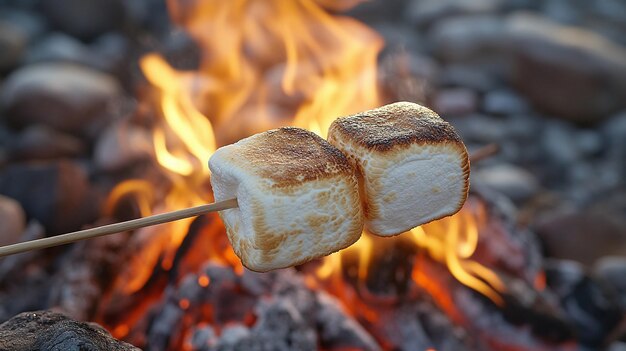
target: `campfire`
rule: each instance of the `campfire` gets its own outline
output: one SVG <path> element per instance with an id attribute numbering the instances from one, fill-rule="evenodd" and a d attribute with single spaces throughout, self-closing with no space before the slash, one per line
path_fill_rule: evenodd
<path id="1" fill-rule="evenodd" d="M 587 295 L 563 294 L 567 280 L 545 267 L 541 242 L 516 216 L 508 199 L 487 186 L 472 184 L 468 200 L 457 214 L 420 226 L 400 235 L 382 238 L 365 232 L 355 244 L 329 256 L 291 268 L 259 274 L 245 268 L 233 250 L 219 216 L 213 213 L 79 243 L 72 246 L 24 254 L 0 260 L 0 311 L 13 314 L 39 308 L 54 308 L 78 320 L 95 322 L 106 329 L 112 337 L 145 350 L 429 350 L 577 350 L 583 345 L 601 345 L 619 338 L 621 316 L 617 308 L 603 317 L 600 331 L 587 339 L 585 323 L 572 317 L 568 306 L 584 306 Z M 135 88 L 137 103 L 99 138 L 112 138 L 107 146 L 133 155 L 129 166 L 110 166 L 102 208 L 90 226 L 152 215 L 214 202 L 207 161 L 217 148 L 257 133 L 284 126 L 302 127 L 325 138 L 330 124 L 337 118 L 405 99 L 428 104 L 410 54 L 400 49 L 381 56 L 385 44 L 381 34 L 346 13 L 361 1 L 294 0 L 166 1 L 171 22 L 191 37 L 198 54 L 192 68 L 177 68 L 165 48 L 143 53 L 137 58 L 141 77 L 129 83 Z M 489 161 L 493 145 L 469 148 L 472 165 Z M 34 290 L 46 303 L 19 302 L 20 291 Z M 21 240 L 44 236 L 41 226 L 30 225 Z M 18 329 L 34 322 L 17 319 Z M 0 325 L 0 336 L 18 338 L 18 334 L 3 334 Z M 16 311 L 6 299 L 15 299 Z"/>

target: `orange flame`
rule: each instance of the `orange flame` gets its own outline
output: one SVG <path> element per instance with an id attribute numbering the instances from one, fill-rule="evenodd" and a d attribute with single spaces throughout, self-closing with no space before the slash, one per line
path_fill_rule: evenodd
<path id="1" fill-rule="evenodd" d="M 165 186 L 169 189 L 157 208 L 150 208 L 154 194 L 151 190 L 156 185 L 137 180 L 123 182 L 111 192 L 109 203 L 111 209 L 124 194 L 132 192 L 143 194 L 139 202 L 142 215 L 194 206 L 211 201 L 207 183 L 209 176 L 207 161 L 218 145 L 229 143 L 254 133 L 289 124 L 306 128 L 324 137 L 331 122 L 337 117 L 376 107 L 382 103 L 379 98 L 376 60 L 384 42 L 375 32 L 351 18 L 328 13 L 325 8 L 339 9 L 354 4 L 359 0 L 336 1 L 320 0 L 191 0 L 187 1 L 167 0 L 174 21 L 185 28 L 197 42 L 203 54 L 197 71 L 179 71 L 170 66 L 162 56 L 152 53 L 143 57 L 140 62 L 141 69 L 159 97 L 155 109 L 160 116 L 153 127 L 153 138 L 156 160 L 168 182 Z M 504 285 L 493 272 L 471 259 L 478 243 L 480 214 L 464 208 L 460 214 L 413 230 L 401 237 L 409 237 L 436 260 L 447 265 L 454 276 L 464 284 L 482 293 L 498 304 L 503 303 L 497 291 L 504 291 Z M 135 264 L 129 264 L 116 289 L 133 294 L 146 284 L 155 267 L 160 266 L 164 271 L 172 268 L 175 253 L 188 230 L 191 219 L 147 230 L 144 246 Z M 315 280 L 322 281 L 341 279 L 342 255 L 359 256 L 358 279 L 365 281 L 375 244 L 371 237 L 364 235 L 357 243 L 348 249 L 325 258 L 315 273 Z M 244 271 L 229 246 L 203 252 L 204 257 L 188 259 L 196 263 L 212 259 L 230 265 L 239 273 Z M 223 228 L 210 227 L 202 230 L 204 238 L 218 242 L 224 238 Z M 112 326 L 117 335 L 129 333 L 127 324 Z M 204 288 L 210 284 L 209 277 L 201 276 L 197 283 Z M 355 301 L 355 295 L 344 292 L 344 302 Z M 359 312 L 368 319 L 374 318 L 366 307 Z M 180 300 L 180 307 L 190 306 L 188 300 Z"/>

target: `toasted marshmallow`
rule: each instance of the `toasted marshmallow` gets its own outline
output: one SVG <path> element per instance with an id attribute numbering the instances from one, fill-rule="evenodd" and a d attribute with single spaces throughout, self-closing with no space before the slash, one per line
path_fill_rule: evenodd
<path id="1" fill-rule="evenodd" d="M 371 233 L 382 236 L 396 235 L 422 224 L 456 213 L 466 200 L 469 186 L 469 160 L 465 146 L 450 124 L 443 120 L 433 111 L 417 104 L 405 102 L 400 102 L 335 120 L 330 127 L 328 140 L 346 154 L 357 170 L 360 181 L 361 197 L 364 201 L 365 227 Z"/>
<path id="2" fill-rule="evenodd" d="M 317 135 L 299 128 L 280 128 L 251 136 L 234 144 L 219 148 L 209 160 L 209 167 L 212 173 L 211 180 L 216 202 L 237 197 L 238 208 L 221 211 L 220 215 L 226 227 L 228 236 L 235 252 L 247 268 L 261 272 L 297 265 L 342 249 L 352 244 L 359 238 L 363 228 L 363 216 L 359 196 L 358 183 L 354 170 L 344 154 Z"/>

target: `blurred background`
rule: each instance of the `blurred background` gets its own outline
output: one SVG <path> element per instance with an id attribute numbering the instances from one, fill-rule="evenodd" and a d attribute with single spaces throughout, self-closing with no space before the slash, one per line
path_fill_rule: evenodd
<path id="1" fill-rule="evenodd" d="M 277 67 L 271 40 L 254 39 L 246 48 L 248 57 L 257 57 L 263 74 L 231 73 L 226 63 L 239 62 L 228 42 L 247 39 L 246 35 L 238 36 L 238 16 L 226 17 L 222 30 L 202 24 L 221 13 L 201 12 L 197 1 L 117 0 L 0 0 L 0 245 L 80 229 L 105 217 L 123 219 L 152 212 L 143 207 L 170 209 L 167 205 L 156 206 L 146 198 L 164 198 L 158 191 L 132 205 L 120 203 L 123 192 L 142 192 L 127 181 L 142 177 L 154 185 L 168 178 L 168 199 L 177 188 L 182 180 L 195 191 L 207 188 L 206 161 L 212 149 L 255 132 L 291 123 L 324 132 L 328 119 L 401 99 L 427 105 L 453 124 L 472 153 L 490 144 L 500 152 L 472 165 L 471 184 L 506 197 L 512 211 L 514 227 L 534 232 L 548 278 L 566 280 L 591 291 L 581 299 L 596 307 L 584 311 L 581 324 L 599 331 L 588 339 L 588 349 L 626 350 L 626 332 L 614 332 L 626 306 L 626 0 L 424 0 L 316 1 L 328 14 L 353 18 L 365 25 L 344 18 L 345 32 L 310 27 L 308 31 L 330 36 L 353 34 L 357 40 L 349 46 L 359 55 L 347 65 L 363 69 L 348 77 L 356 82 L 341 89 L 346 102 L 329 93 L 333 103 L 317 104 L 317 97 L 305 96 L 300 74 L 292 87 L 284 77 L 290 65 Z M 194 132 L 182 131 L 178 138 L 197 140 L 198 146 L 184 146 L 193 154 L 171 164 L 163 159 L 180 156 L 175 127 L 156 128 L 155 100 L 188 91 L 195 92 L 194 101 L 176 100 L 180 110 L 204 113 L 213 125 L 193 124 Z M 47 308 L 30 302 L 0 307 L 0 322 L 32 307 Z M 232 97 L 246 91 L 241 101 L 271 101 L 261 111 L 240 102 L 220 99 L 218 90 Z M 225 77 L 249 77 L 249 86 L 223 84 Z M 208 194 L 174 204 L 179 208 L 211 200 Z M 175 175 L 151 172 L 155 159 Z M 253 31 L 271 31 L 272 14 Z M 0 283 L 7 297 L 25 287 L 9 288 L 6 280 Z M 349 44 L 332 42 L 327 51 L 335 53 Z M 295 32 L 299 23 L 309 22 L 288 14 Z M 609 310 L 617 314 L 610 322 L 598 321 Z M 169 152 L 159 154 L 160 134 Z M 327 117 L 312 124 L 310 115 L 323 115 Z M 37 275 L 53 277 L 58 267 Z M 75 319 L 92 319 L 92 315 L 77 313 Z M 260 16 L 262 8 L 250 10 L 251 16 Z M 184 72 L 206 73 L 202 79 Z M 201 176 L 188 178 L 192 168 Z M 161 69 L 160 75 L 149 69 L 155 66 Z M 326 20 L 321 14 L 310 22 Z"/>

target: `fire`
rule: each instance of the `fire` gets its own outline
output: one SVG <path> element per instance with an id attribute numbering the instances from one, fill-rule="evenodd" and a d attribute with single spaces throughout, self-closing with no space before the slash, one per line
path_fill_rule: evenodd
<path id="1" fill-rule="evenodd" d="M 383 103 L 379 96 L 377 76 L 377 57 L 384 44 L 380 36 L 354 19 L 330 13 L 325 9 L 341 10 L 353 5 L 357 0 L 336 1 L 320 0 L 197 0 L 183 1 L 169 0 L 168 5 L 174 22 L 187 30 L 201 48 L 202 56 L 198 69 L 193 71 L 176 71 L 160 54 L 150 53 L 141 58 L 140 67 L 154 91 L 153 113 L 156 117 L 152 126 L 156 162 L 166 180 L 165 185 L 135 179 L 123 182 L 112 191 L 109 200 L 109 208 L 113 209 L 120 199 L 129 194 L 135 195 L 142 216 L 211 202 L 207 161 L 218 145 L 230 143 L 254 133 L 281 126 L 290 125 L 306 128 L 324 137 L 331 122 L 337 117 L 376 107 Z M 380 250 L 379 241 L 403 240 L 427 252 L 437 261 L 446 265 L 458 280 L 500 304 L 499 292 L 505 288 L 495 273 L 471 259 L 477 245 L 482 212 L 465 208 L 456 216 L 423 226 L 401 235 L 401 239 L 378 239 L 366 234 L 352 247 L 323 259 L 307 281 L 317 286 L 328 288 L 341 298 L 349 310 L 370 321 L 376 317 L 355 292 L 329 287 L 343 280 L 344 261 L 349 257 L 357 257 L 358 264 L 355 273 L 361 285 L 366 279 L 374 250 Z M 190 229 L 191 219 L 140 231 L 141 251 L 115 284 L 112 294 L 132 294 L 147 288 L 155 271 L 170 271 L 173 267 L 176 253 Z M 206 260 L 215 260 L 232 267 L 240 274 L 243 268 L 225 239 L 224 230 L 215 219 L 201 228 L 198 235 L 205 250 L 199 257 L 186 257 L 182 265 L 191 272 Z M 134 320 L 147 309 L 146 303 L 135 308 L 129 317 L 109 325 L 115 336 L 122 337 L 131 331 Z M 210 284 L 209 277 L 200 276 L 197 283 L 203 288 Z M 189 300 L 180 300 L 181 309 L 189 307 Z M 155 188 L 167 188 L 164 194 L 156 193 Z"/>

